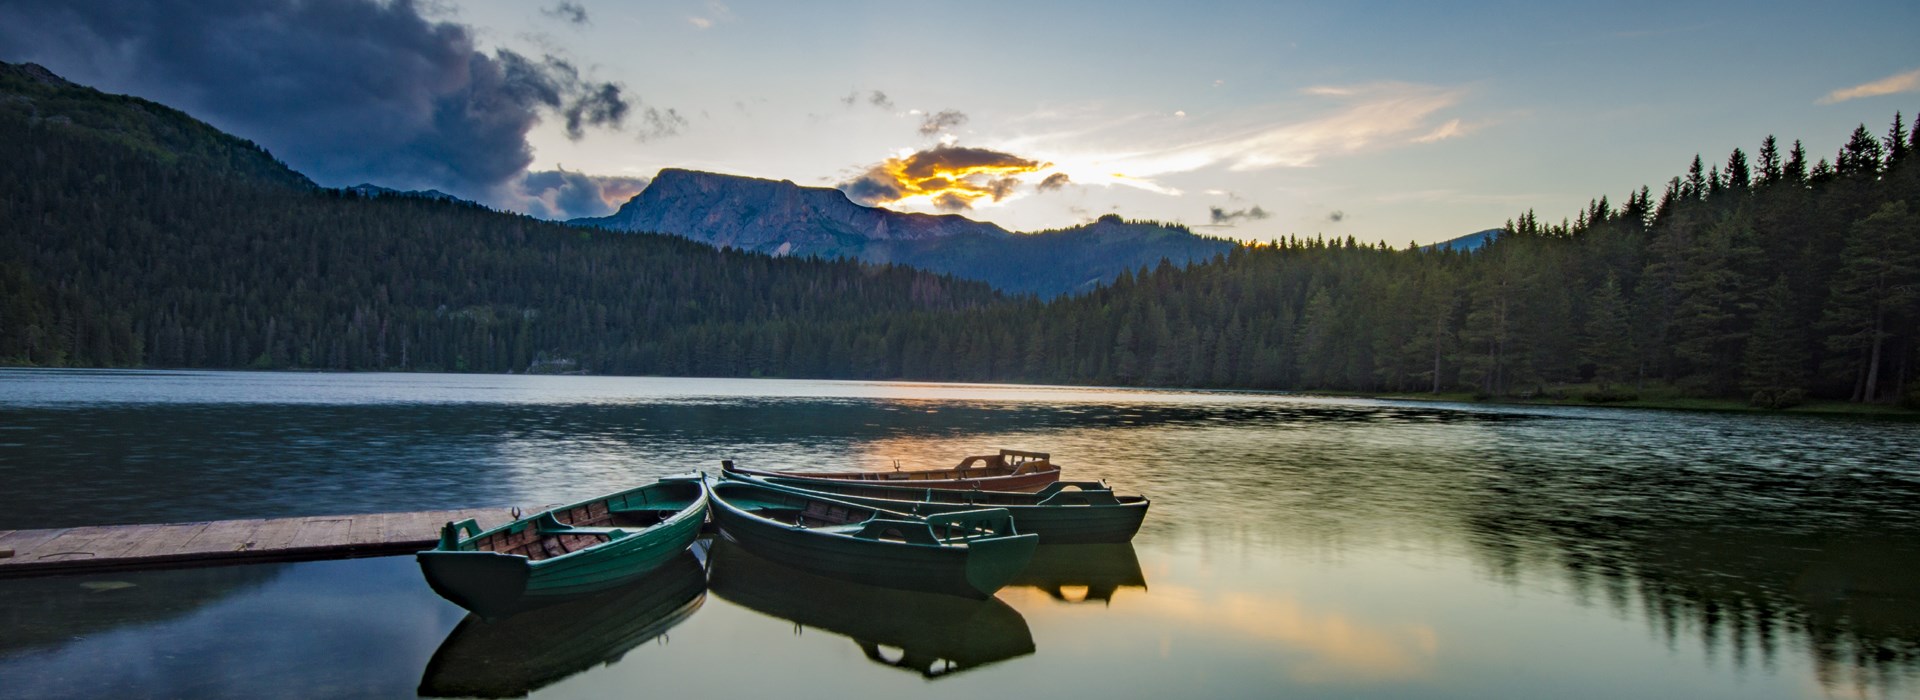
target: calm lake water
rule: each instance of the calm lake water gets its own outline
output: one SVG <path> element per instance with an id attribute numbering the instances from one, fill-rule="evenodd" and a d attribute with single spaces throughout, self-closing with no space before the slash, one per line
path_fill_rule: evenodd
<path id="1" fill-rule="evenodd" d="M 1920 424 L 1853 419 L 1395 402 L 1262 394 L 901 383 L 520 376 L 0 370 L 0 529 L 548 503 L 580 498 L 729 460 L 760 469 L 937 466 L 1001 447 L 1050 451 L 1072 479 L 1099 478 L 1155 498 L 1146 526 L 1130 547 L 1046 547 L 1023 578 L 987 603 L 825 583 L 721 544 L 602 598 L 484 625 L 428 590 L 410 556 L 0 581 L 0 697 L 228 697 L 504 694 L 546 697 L 968 697 L 1699 698 L 1920 697 Z"/>

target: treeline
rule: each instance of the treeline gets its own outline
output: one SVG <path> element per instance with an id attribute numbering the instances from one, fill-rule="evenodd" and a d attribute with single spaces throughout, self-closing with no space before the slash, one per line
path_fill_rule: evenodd
<path id="1" fill-rule="evenodd" d="M 675 237 L 593 232 L 463 204 L 408 197 L 366 197 L 314 187 L 259 149 L 158 105 L 22 75 L 0 70 L 0 363 L 68 367 L 313 368 L 347 370 L 598 371 L 627 366 L 670 333 L 714 324 L 822 323 L 867 315 L 967 308 L 999 299 L 990 287 L 904 267 L 782 258 L 720 250 Z"/>
<path id="2" fill-rule="evenodd" d="M 1766 138 L 1752 157 L 1740 149 L 1710 167 L 1700 159 L 1657 193 L 1643 187 L 1616 205 L 1604 197 L 1557 225 L 1525 213 L 1480 251 L 1456 252 L 1305 238 L 1238 248 L 1195 266 L 1151 265 L 1087 294 L 1041 301 L 913 269 L 742 254 L 671 237 L 582 230 L 462 204 L 403 197 L 370 198 L 316 188 L 257 148 L 158 105 L 0 69 L 0 264 L 0 363 L 51 366 L 363 369 L 919 379 L 1412 392 L 1469 391 L 1490 395 L 1554 393 L 1576 384 L 1592 399 L 1623 398 L 1652 385 L 1781 407 L 1808 396 L 1865 401 L 1917 400 L 1920 367 L 1920 144 L 1898 117 L 1883 138 L 1861 126 L 1831 161 Z"/>
<path id="3" fill-rule="evenodd" d="M 1471 391 L 1486 395 L 1551 394 L 1577 383 L 1592 400 L 1622 399 L 1654 383 L 1696 396 L 1742 398 L 1767 406 L 1787 406 L 1810 396 L 1859 401 L 1919 400 L 1915 365 L 1920 346 L 1920 168 L 1913 154 L 1920 145 L 1898 115 L 1883 139 L 1860 126 L 1834 159 L 1811 162 L 1798 141 L 1784 150 L 1769 136 L 1752 159 L 1740 148 L 1710 167 L 1697 157 L 1686 175 L 1671 179 L 1658 195 L 1644 187 L 1617 205 L 1601 197 L 1572 219 L 1549 225 L 1527 212 L 1481 251 L 1456 252 L 1300 238 L 1235 250 L 1207 264 L 1181 269 L 1163 264 L 1089 294 L 1047 303 L 1016 301 L 961 312 L 862 319 L 827 328 L 748 326 L 693 329 L 664 340 L 658 363 L 631 369 L 725 375 L 759 372 L 784 375 L 1409 392 Z M 782 352 L 818 344 L 822 335 L 844 340 L 857 354 L 826 365 Z"/>

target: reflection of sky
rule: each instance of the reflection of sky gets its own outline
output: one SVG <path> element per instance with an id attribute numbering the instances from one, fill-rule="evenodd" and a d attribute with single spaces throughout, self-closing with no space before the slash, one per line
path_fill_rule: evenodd
<path id="1" fill-rule="evenodd" d="M 1513 585 L 1491 585 L 1459 550 L 1350 549 L 1336 562 L 1267 549 L 1225 553 L 1182 540 L 1138 549 L 1149 587 L 1125 589 L 1107 605 L 1060 603 L 1032 589 L 1010 588 L 999 596 L 1026 618 L 1037 652 L 933 681 L 873 664 L 848 637 L 757 613 L 716 597 L 665 636 L 539 691 L 537 697 L 583 698 L 626 697 L 643 686 L 651 697 L 972 697 L 1017 687 L 1022 697 L 1075 698 L 1160 697 L 1639 697 L 1784 698 L 1818 696 L 1844 688 L 1820 686 L 1806 658 L 1787 654 L 1771 664 L 1741 663 L 1690 644 L 1667 648 L 1638 617 L 1579 602 L 1550 577 L 1531 576 Z M 409 696 L 433 652 L 462 614 L 427 591 L 409 557 L 283 565 L 280 577 L 176 617 L 85 635 L 61 647 L 0 658 L 9 697 L 176 696 L 180 697 Z M 141 573 L 113 577 L 144 586 Z"/>

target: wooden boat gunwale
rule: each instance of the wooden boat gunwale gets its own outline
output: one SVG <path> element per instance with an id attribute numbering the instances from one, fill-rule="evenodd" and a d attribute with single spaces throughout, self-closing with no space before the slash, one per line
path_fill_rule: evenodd
<path id="1" fill-rule="evenodd" d="M 897 464 L 893 471 L 830 471 L 814 472 L 747 469 L 733 465 L 730 459 L 723 461 L 723 469 L 749 475 L 773 477 L 879 483 L 954 490 L 980 489 L 985 490 L 1035 490 L 1059 480 L 1061 468 L 1051 463 L 1049 453 L 1003 449 L 992 455 L 974 455 L 963 458 L 957 466 L 919 469 L 901 469 Z"/>
<path id="2" fill-rule="evenodd" d="M 734 481 L 758 484 L 776 489 L 803 491 L 868 507 L 906 511 L 921 516 L 977 508 L 1004 508 L 1011 514 L 1018 532 L 1039 535 L 1043 544 L 1081 544 L 1130 542 L 1144 521 L 1152 500 L 1143 495 L 1118 496 L 1104 481 L 1056 482 L 1037 492 L 938 489 L 863 482 L 763 477 L 722 470 L 722 482 Z"/>
<path id="3" fill-rule="evenodd" d="M 473 519 L 447 523 L 442 529 L 441 540 L 435 548 L 425 551 L 447 553 L 484 553 L 527 559 L 530 567 L 552 566 L 578 554 L 589 553 L 606 545 L 680 522 L 698 512 L 704 514 L 707 489 L 700 479 L 684 476 L 663 478 L 654 483 L 611 493 L 573 503 L 550 507 L 483 531 Z M 698 485 L 700 496 L 656 522 L 641 526 L 606 527 L 578 526 L 559 522 L 555 512 L 572 510 L 635 493 L 667 483 L 685 482 Z M 543 532 L 605 537 L 595 544 L 555 555 L 538 558 L 494 550 L 465 547 L 488 536 L 513 532 L 516 525 L 535 526 Z M 625 512 L 645 510 L 661 511 L 666 509 L 629 509 Z"/>

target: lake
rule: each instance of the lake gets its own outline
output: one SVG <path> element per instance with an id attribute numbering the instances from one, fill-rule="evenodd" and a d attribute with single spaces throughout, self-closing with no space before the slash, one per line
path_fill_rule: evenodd
<path id="1" fill-rule="evenodd" d="M 1867 419 L 1383 401 L 1256 393 L 829 381 L 464 375 L 0 370 L 0 529 L 558 503 L 734 460 L 750 468 L 832 469 L 943 465 L 1003 447 L 1051 452 L 1069 479 L 1101 479 L 1155 501 L 1132 547 L 1045 547 L 1024 576 L 987 603 L 821 582 L 720 543 L 632 587 L 495 625 L 463 621 L 464 611 L 432 594 L 409 557 L 0 580 L 0 697 L 223 697 L 534 693 L 535 697 L 977 697 L 1698 698 L 1920 697 L 1920 425 Z"/>

